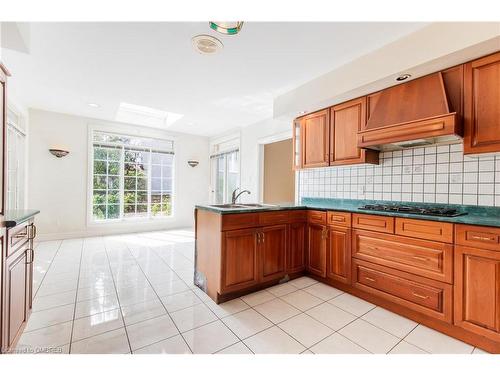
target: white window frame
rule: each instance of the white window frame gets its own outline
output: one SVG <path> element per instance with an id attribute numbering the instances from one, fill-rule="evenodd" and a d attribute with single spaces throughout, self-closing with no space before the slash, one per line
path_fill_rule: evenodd
<path id="1" fill-rule="evenodd" d="M 211 202 L 212 204 L 217 203 L 221 204 L 230 203 L 230 199 L 228 189 L 228 160 L 227 155 L 228 155 L 234 152 L 238 152 L 238 172 L 237 187 L 240 187 L 241 183 L 241 152 L 238 147 L 237 149 L 228 150 L 220 153 L 214 154 L 210 156 L 210 170 Z M 216 202 L 215 200 L 216 194 L 215 190 L 216 186 L 216 173 L 214 173 L 213 167 L 214 159 L 218 156 L 222 156 L 220 155 L 224 155 L 225 165 L 224 171 L 225 169 L 223 192 L 223 202 Z M 228 199 L 226 202 L 226 198 Z"/>
<path id="2" fill-rule="evenodd" d="M 113 126 L 88 125 L 88 143 L 87 148 L 88 152 L 87 193 L 87 226 L 90 227 L 108 225 L 118 225 L 138 223 L 165 221 L 173 221 L 176 217 L 176 199 L 177 183 L 176 168 L 177 160 L 176 156 L 177 138 L 172 136 L 163 136 L 153 135 L 141 129 L 125 129 Z M 167 216 L 150 216 L 150 197 L 148 193 L 148 215 L 145 217 L 128 217 L 122 216 L 116 219 L 95 220 L 93 216 L 93 195 L 94 159 L 93 138 L 94 132 L 114 133 L 118 135 L 134 137 L 155 139 L 173 142 L 172 183 L 171 210 L 171 215 Z M 123 195 L 124 179 L 123 169 L 120 167 L 120 194 Z M 148 174 L 148 192 L 150 191 L 151 185 L 151 174 Z M 120 215 L 122 215 L 124 201 L 120 201 Z M 123 165 L 124 152 L 122 152 L 122 159 L 119 165 Z"/>

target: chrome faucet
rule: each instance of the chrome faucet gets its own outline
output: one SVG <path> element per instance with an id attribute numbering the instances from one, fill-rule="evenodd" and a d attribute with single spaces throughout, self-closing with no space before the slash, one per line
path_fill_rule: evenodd
<path id="1" fill-rule="evenodd" d="M 244 190 L 236 194 L 237 192 L 240 188 L 236 188 L 232 193 L 232 204 L 235 204 L 237 199 L 244 193 L 246 193 L 250 194 L 252 193 L 248 190 Z"/>

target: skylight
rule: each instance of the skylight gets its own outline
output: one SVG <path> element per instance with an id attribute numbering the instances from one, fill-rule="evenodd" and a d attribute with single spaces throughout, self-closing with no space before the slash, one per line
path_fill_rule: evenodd
<path id="1" fill-rule="evenodd" d="M 180 114 L 143 106 L 121 102 L 116 115 L 116 120 L 120 122 L 130 123 L 145 126 L 163 129 L 167 128 L 184 116 L 183 114 Z"/>

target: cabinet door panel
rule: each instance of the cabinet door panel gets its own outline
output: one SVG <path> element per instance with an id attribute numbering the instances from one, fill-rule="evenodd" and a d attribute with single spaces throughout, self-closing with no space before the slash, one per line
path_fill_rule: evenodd
<path id="1" fill-rule="evenodd" d="M 261 282 L 282 278 L 286 273 L 286 260 L 287 238 L 287 225 L 276 225 L 269 227 L 262 227 L 261 232 L 260 253 L 262 274 L 261 275 Z"/>
<path id="2" fill-rule="evenodd" d="M 327 232 L 326 226 L 312 223 L 308 225 L 308 240 L 307 267 L 308 271 L 314 274 L 322 277 L 326 277 L 326 254 Z"/>
<path id="3" fill-rule="evenodd" d="M 258 281 L 258 260 L 256 236 L 256 229 L 248 229 L 246 230 L 238 230 L 225 232 L 224 235 L 222 253 L 222 292 L 227 292 L 234 291 L 255 285 Z"/>
<path id="4" fill-rule="evenodd" d="M 330 146 L 330 160 L 332 164 L 340 164 L 362 162 L 362 150 L 357 147 L 357 133 L 363 128 L 366 121 L 366 97 L 353 100 L 333 107 L 331 111 Z"/>
<path id="5" fill-rule="evenodd" d="M 289 237 L 290 239 L 288 248 L 287 265 L 287 269 L 289 273 L 298 272 L 304 270 L 305 266 L 305 258 L 306 236 L 306 223 L 294 223 L 290 225 L 290 232 Z"/>
<path id="6" fill-rule="evenodd" d="M 349 228 L 337 227 L 330 227 L 329 230 L 328 241 L 327 264 L 327 277 L 350 285 L 351 277 L 351 231 Z"/>
<path id="7" fill-rule="evenodd" d="M 303 168 L 314 167 L 328 166 L 329 162 L 329 110 L 324 110 L 307 116 L 301 119 L 303 126 L 303 139 L 302 137 L 303 145 Z"/>
<path id="8" fill-rule="evenodd" d="M 456 245 L 455 264 L 455 324 L 476 333 L 500 342 L 500 253 L 492 251 L 465 247 Z"/>
<path id="9" fill-rule="evenodd" d="M 464 95 L 464 115 L 465 119 L 464 148 L 464 153 L 468 154 L 500 151 L 500 103 L 500 52 L 471 62 L 465 65 Z"/>
<path id="10" fill-rule="evenodd" d="M 4 291 L 5 295 L 5 316 L 6 342 L 6 346 L 10 348 L 21 332 L 27 319 L 26 300 L 27 281 L 26 252 L 22 251 L 15 256 L 7 260 L 5 280 L 5 287 Z"/>

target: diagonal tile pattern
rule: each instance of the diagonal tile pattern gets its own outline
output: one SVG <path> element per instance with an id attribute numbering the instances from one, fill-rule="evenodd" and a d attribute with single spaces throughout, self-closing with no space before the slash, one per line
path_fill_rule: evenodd
<path id="1" fill-rule="evenodd" d="M 194 261 L 194 233 L 190 230 L 174 230 L 135 234 L 41 242 L 36 244 L 34 280 L 35 295 L 33 313 L 17 348 L 17 353 L 102 353 L 167 354 L 216 353 L 220 354 L 281 353 L 389 353 L 394 354 L 439 353 L 482 353 L 478 349 L 442 334 L 308 277 L 302 277 L 217 305 L 193 284 Z"/>

